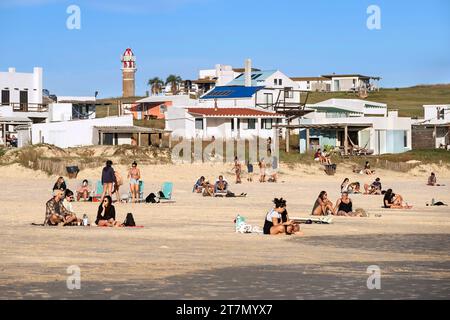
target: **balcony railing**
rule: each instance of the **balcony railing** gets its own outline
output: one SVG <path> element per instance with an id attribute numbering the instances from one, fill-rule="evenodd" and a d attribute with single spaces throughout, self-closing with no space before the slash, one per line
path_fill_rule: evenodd
<path id="1" fill-rule="evenodd" d="M 48 110 L 48 105 L 43 104 L 29 103 L 11 103 L 8 105 L 11 105 L 13 109 L 14 112 L 47 112 Z"/>

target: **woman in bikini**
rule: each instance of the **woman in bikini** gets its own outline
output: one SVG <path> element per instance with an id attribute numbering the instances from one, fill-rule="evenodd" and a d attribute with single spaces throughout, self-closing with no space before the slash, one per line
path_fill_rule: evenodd
<path id="1" fill-rule="evenodd" d="M 130 179 L 130 189 L 132 197 L 132 202 L 137 202 L 137 199 L 139 199 L 139 181 L 141 177 L 140 171 L 137 167 L 137 163 L 133 161 L 132 166 L 129 170 L 127 178 Z"/>
<path id="2" fill-rule="evenodd" d="M 241 179 L 241 175 L 242 167 L 240 162 L 239 161 L 237 155 L 234 160 L 234 169 L 236 176 L 236 184 L 240 184 L 242 183 Z"/>
<path id="3" fill-rule="evenodd" d="M 313 207 L 312 214 L 312 215 L 319 216 L 325 216 L 330 214 L 335 215 L 336 213 L 333 206 L 332 202 L 327 198 L 327 193 L 326 191 L 322 191 L 319 195 Z"/>
<path id="4" fill-rule="evenodd" d="M 259 165 L 260 173 L 260 177 L 259 182 L 263 183 L 264 181 L 265 183 L 266 173 L 266 165 L 264 161 L 264 159 L 261 159 L 258 164 Z"/>

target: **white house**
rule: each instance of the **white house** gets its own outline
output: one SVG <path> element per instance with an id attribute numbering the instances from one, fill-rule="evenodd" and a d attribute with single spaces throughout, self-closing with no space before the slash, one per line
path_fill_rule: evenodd
<path id="1" fill-rule="evenodd" d="M 305 91 L 311 91 L 330 92 L 331 90 L 331 79 L 323 77 L 292 77 L 291 79 L 295 82 L 296 82 L 300 90 Z"/>
<path id="2" fill-rule="evenodd" d="M 47 107 L 43 102 L 43 97 L 42 93 L 43 87 L 43 69 L 37 67 L 33 69 L 33 73 L 17 73 L 15 68 L 9 68 L 8 72 L 0 72 L 0 88 L 1 94 L 0 99 L 0 144 L 6 145 L 8 136 L 18 137 L 17 126 L 29 125 L 31 123 L 37 123 L 45 121 L 48 116 L 48 111 Z M 19 141 L 19 146 L 22 145 L 22 141 Z"/>
<path id="3" fill-rule="evenodd" d="M 412 149 L 412 119 L 407 117 L 399 117 L 397 111 L 388 111 L 385 104 L 368 101 L 352 99 L 330 99 L 307 107 L 311 112 L 300 119 L 295 127 L 300 129 L 300 153 L 326 146 L 343 148 L 348 147 L 347 152 L 360 148 L 373 152 L 373 154 L 401 153 Z"/>
<path id="4" fill-rule="evenodd" d="M 214 138 L 221 139 L 252 139 L 256 137 L 265 138 L 274 137 L 274 125 L 283 123 L 284 115 L 278 114 L 272 111 L 268 111 L 258 108 L 245 108 L 235 107 L 231 108 L 223 107 L 217 109 L 213 108 L 191 107 L 193 108 L 171 108 L 166 117 L 166 129 L 172 131 L 172 137 L 183 137 L 189 139 L 195 138 L 208 139 Z"/>
<path id="5" fill-rule="evenodd" d="M 327 78 L 331 80 L 331 91 L 334 92 L 357 91 L 361 89 L 366 89 L 372 91 L 378 89 L 378 81 L 382 79 L 380 77 L 368 76 L 357 74 L 332 74 L 330 75 L 322 75 L 322 77 Z"/>

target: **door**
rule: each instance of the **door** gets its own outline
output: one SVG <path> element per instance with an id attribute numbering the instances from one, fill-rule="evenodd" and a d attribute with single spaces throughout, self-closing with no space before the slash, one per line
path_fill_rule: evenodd
<path id="1" fill-rule="evenodd" d="M 20 91 L 20 107 L 21 111 L 28 111 L 28 91 Z"/>
<path id="2" fill-rule="evenodd" d="M 339 80 L 334 80 L 334 91 L 340 91 L 340 84 Z"/>

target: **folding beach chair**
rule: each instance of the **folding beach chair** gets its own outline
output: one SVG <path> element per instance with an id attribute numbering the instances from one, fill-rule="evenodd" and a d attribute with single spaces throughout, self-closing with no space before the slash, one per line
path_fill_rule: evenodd
<path id="1" fill-rule="evenodd" d="M 93 195 L 92 196 L 92 201 L 95 202 L 99 202 L 103 193 L 103 183 L 102 185 L 101 181 L 97 181 L 96 188 L 96 189 Z"/>
<path id="2" fill-rule="evenodd" d="M 162 186 L 161 190 L 159 193 L 159 199 L 160 201 L 163 200 L 163 202 L 174 202 L 172 198 L 173 194 L 173 183 L 171 182 L 164 182 Z"/>

